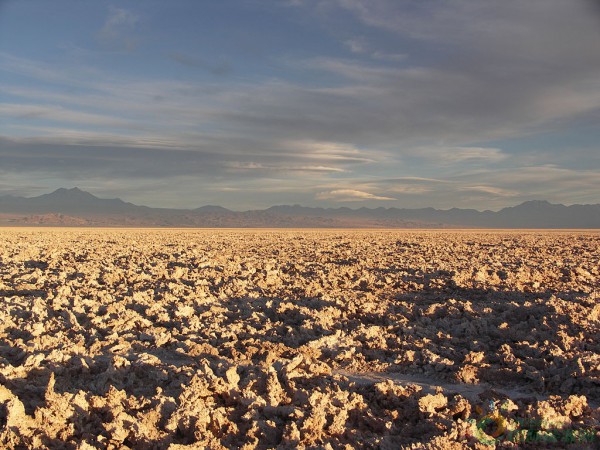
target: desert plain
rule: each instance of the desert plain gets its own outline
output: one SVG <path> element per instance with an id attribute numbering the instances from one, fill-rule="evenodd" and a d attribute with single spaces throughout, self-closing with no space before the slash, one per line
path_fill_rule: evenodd
<path id="1" fill-rule="evenodd" d="M 594 231 L 236 230 L 43 229 L 0 229 L 0 447 L 5 448 L 172 448 L 384 448 L 507 448 L 526 447 L 595 448 L 600 443 L 600 232 Z"/>

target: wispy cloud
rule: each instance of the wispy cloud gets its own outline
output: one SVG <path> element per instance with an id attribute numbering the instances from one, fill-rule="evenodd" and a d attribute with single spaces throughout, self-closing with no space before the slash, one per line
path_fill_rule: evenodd
<path id="1" fill-rule="evenodd" d="M 138 40 L 131 34 L 139 20 L 139 16 L 128 10 L 110 5 L 108 15 L 102 27 L 97 34 L 99 42 L 108 47 L 117 50 L 132 51 L 138 44 Z"/>
<path id="2" fill-rule="evenodd" d="M 353 202 L 369 200 L 386 201 L 392 201 L 396 200 L 395 198 L 377 195 L 362 191 L 353 189 L 338 189 L 325 192 L 320 192 L 316 194 L 315 198 L 319 200 L 333 200 L 339 202 Z"/>
<path id="3" fill-rule="evenodd" d="M 279 173 L 286 172 L 304 172 L 327 173 L 337 173 L 346 172 L 342 168 L 335 167 L 308 165 L 281 165 L 250 162 L 236 162 L 238 161 L 227 164 L 227 168 L 238 171 L 250 171 L 273 172 Z"/>
<path id="4" fill-rule="evenodd" d="M 83 125 L 101 126 L 136 129 L 143 128 L 140 124 L 136 124 L 126 120 L 112 116 L 90 113 L 66 108 L 58 106 L 0 103 L 0 117 L 15 119 L 19 119 L 21 123 L 27 123 L 27 121 L 42 120 L 49 122 Z"/>
<path id="5" fill-rule="evenodd" d="M 391 62 L 399 62 L 404 60 L 409 56 L 405 53 L 398 53 L 375 49 L 370 46 L 365 39 L 360 37 L 349 39 L 344 41 L 344 43 L 352 53 L 370 57 L 371 58 L 377 60 Z"/>
<path id="6" fill-rule="evenodd" d="M 304 62 L 306 66 L 316 69 L 328 71 L 347 79 L 356 81 L 371 82 L 386 80 L 390 80 L 396 78 L 399 74 L 398 69 L 382 65 L 376 66 L 372 64 L 367 64 L 361 61 L 349 59 L 320 57 Z"/>
<path id="7" fill-rule="evenodd" d="M 356 53 L 361 54 L 366 52 L 368 47 L 367 46 L 365 39 L 363 38 L 357 37 L 359 38 L 354 38 L 344 41 L 344 43 L 349 49 L 352 53 Z"/>
<path id="8" fill-rule="evenodd" d="M 337 161 L 341 163 L 365 163 L 374 162 L 378 152 L 370 150 L 369 151 L 361 150 L 351 144 L 340 142 L 320 141 L 301 139 L 299 140 L 285 140 L 280 144 L 281 148 L 302 155 L 306 158 L 310 159 L 330 161 Z"/>
<path id="9" fill-rule="evenodd" d="M 217 76 L 222 76 L 230 74 L 232 71 L 232 67 L 230 63 L 226 61 L 221 61 L 214 63 L 209 63 L 200 58 L 180 52 L 172 52 L 168 54 L 168 58 L 186 67 L 200 69 L 206 71 L 211 74 Z"/>
<path id="10" fill-rule="evenodd" d="M 519 195 L 519 192 L 512 190 L 504 189 L 492 186 L 486 185 L 477 185 L 475 186 L 465 186 L 460 188 L 461 190 L 466 191 L 471 191 L 488 194 L 501 197 L 514 197 Z"/>
<path id="11" fill-rule="evenodd" d="M 460 163 L 468 161 L 479 161 L 488 163 L 492 163 L 504 160 L 509 156 L 501 151 L 503 150 L 497 148 L 475 147 L 457 147 L 444 148 L 430 149 L 431 156 L 442 160 L 454 163 Z"/>

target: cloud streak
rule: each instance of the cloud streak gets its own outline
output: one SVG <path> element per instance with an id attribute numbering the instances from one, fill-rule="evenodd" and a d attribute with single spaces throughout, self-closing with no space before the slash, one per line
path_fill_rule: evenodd
<path id="1" fill-rule="evenodd" d="M 353 189 L 338 189 L 326 192 L 321 192 L 316 194 L 316 199 L 321 200 L 333 200 L 341 202 L 353 202 L 369 200 L 384 201 L 392 201 L 396 200 L 396 198 L 377 195 L 362 191 Z"/>

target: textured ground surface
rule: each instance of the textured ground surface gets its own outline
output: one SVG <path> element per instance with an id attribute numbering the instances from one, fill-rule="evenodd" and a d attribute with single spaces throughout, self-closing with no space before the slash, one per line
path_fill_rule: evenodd
<path id="1" fill-rule="evenodd" d="M 0 229 L 0 447 L 69 448 L 395 448 L 453 448 L 544 444 L 589 449 L 599 444 L 600 398 L 600 233 L 567 233 L 391 231 L 244 231 L 58 230 Z"/>

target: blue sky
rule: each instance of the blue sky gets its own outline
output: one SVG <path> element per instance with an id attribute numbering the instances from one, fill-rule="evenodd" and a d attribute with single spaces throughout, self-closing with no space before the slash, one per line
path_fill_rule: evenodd
<path id="1" fill-rule="evenodd" d="M 62 187 L 78 186 L 102 197 L 115 197 L 150 206 L 185 207 L 218 204 L 235 209 L 263 208 L 279 203 L 317 206 L 419 207 L 496 209 L 536 198 L 564 204 L 600 202 L 600 9 L 593 0 L 445 0 L 264 0 L 84 1 L 0 0 L 0 194 L 34 196 Z"/>

